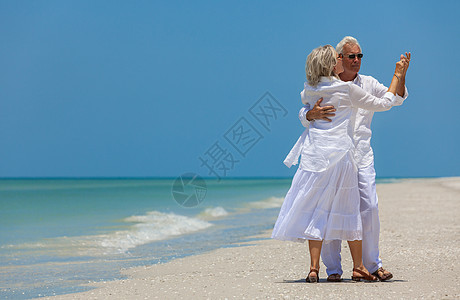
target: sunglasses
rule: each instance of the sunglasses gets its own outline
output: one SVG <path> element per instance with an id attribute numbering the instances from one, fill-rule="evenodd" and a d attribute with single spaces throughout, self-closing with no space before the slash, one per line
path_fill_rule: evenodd
<path id="1" fill-rule="evenodd" d="M 346 56 L 351 59 L 355 59 L 356 56 L 359 60 L 360 59 L 364 56 L 363 55 L 362 53 L 357 53 L 359 54 L 350 54 Z M 343 57 L 343 54 L 342 55 Z"/>

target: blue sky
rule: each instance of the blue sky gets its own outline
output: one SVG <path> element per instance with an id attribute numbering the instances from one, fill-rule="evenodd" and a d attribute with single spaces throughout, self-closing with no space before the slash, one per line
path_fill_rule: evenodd
<path id="1" fill-rule="evenodd" d="M 376 3 L 365 1 L 292 1 L 288 2 L 258 1 L 0 1 L 0 177 L 124 177 L 177 176 L 188 171 L 209 177 L 208 169 L 199 160 L 219 156 L 224 167 L 215 169 L 220 176 L 291 176 L 296 170 L 284 167 L 282 161 L 303 130 L 296 115 L 301 106 L 299 94 L 305 80 L 304 65 L 307 54 L 318 45 L 335 44 L 345 35 L 355 36 L 361 44 L 365 55 L 360 73 L 371 75 L 388 86 L 398 56 L 405 51 L 411 51 L 413 57 L 406 81 L 410 95 L 405 104 L 388 112 L 375 114 L 372 129 L 377 175 L 383 177 L 460 176 L 460 160 L 458 154 L 460 143 L 458 75 L 460 42 L 459 1 L 383 1 Z M 251 112 L 266 100 L 267 91 L 280 111 L 271 117 L 269 126 L 264 127 Z M 238 127 L 242 131 L 238 141 L 232 140 Z M 252 136 L 244 136 L 245 128 L 253 128 Z M 234 143 L 245 146 L 238 152 Z"/>

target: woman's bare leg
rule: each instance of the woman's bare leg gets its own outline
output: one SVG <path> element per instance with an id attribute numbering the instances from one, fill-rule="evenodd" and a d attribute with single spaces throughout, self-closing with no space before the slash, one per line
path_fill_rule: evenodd
<path id="1" fill-rule="evenodd" d="M 357 240 L 353 241 L 348 241 L 352 258 L 353 260 L 353 269 L 356 269 L 370 275 L 369 271 L 364 267 L 362 259 L 362 241 L 360 240 Z M 353 271 L 353 276 L 363 276 L 360 273 Z"/>
<path id="2" fill-rule="evenodd" d="M 348 241 L 348 243 L 353 261 L 353 268 L 359 269 L 364 271 L 365 269 L 362 259 L 362 241 L 360 240 L 356 240 L 354 241 Z"/>
<path id="3" fill-rule="evenodd" d="M 320 264 L 319 266 L 319 264 L 321 251 L 322 245 L 322 241 L 313 240 L 309 240 L 309 249 L 311 262 L 310 265 L 310 270 L 314 269 L 319 271 Z M 315 277 L 318 275 L 314 272 L 309 273 L 309 277 Z"/>

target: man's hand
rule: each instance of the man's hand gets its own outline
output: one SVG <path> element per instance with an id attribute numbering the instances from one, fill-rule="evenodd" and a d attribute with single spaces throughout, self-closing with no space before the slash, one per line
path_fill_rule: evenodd
<path id="1" fill-rule="evenodd" d="M 332 112 L 335 112 L 336 110 L 333 105 L 332 107 L 331 105 L 322 107 L 319 106 L 323 100 L 323 98 L 320 98 L 316 103 L 311 110 L 308 111 L 306 115 L 306 119 L 309 121 L 318 120 L 324 120 L 329 122 L 333 121 L 327 117 L 332 117 L 336 115 Z"/>

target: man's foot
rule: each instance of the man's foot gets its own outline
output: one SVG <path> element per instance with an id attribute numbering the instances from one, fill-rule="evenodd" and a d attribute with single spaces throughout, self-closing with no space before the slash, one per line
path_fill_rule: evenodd
<path id="1" fill-rule="evenodd" d="M 390 272 L 386 270 L 382 267 L 381 267 L 376 271 L 371 275 L 377 276 L 376 277 L 381 281 L 385 281 L 390 279 L 393 278 L 393 274 Z"/>
<path id="2" fill-rule="evenodd" d="M 328 276 L 327 279 L 328 282 L 338 282 L 342 281 L 341 275 L 339 274 L 332 274 Z"/>

